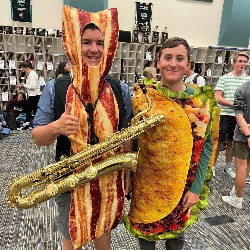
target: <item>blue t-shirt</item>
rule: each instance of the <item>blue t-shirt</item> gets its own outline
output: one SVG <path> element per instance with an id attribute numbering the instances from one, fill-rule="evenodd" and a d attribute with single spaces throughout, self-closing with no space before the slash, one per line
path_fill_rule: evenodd
<path id="1" fill-rule="evenodd" d="M 34 120 L 33 126 L 35 127 L 37 126 L 46 125 L 54 121 L 55 121 L 55 111 L 54 107 L 55 91 L 55 79 L 51 79 L 46 85 L 41 95 L 38 105 L 37 111 Z M 132 104 L 130 96 L 129 88 L 127 84 L 121 81 L 121 86 L 122 94 L 126 110 L 126 114 L 123 116 L 121 122 L 120 120 L 121 128 L 125 128 L 129 126 L 129 122 L 131 121 L 132 117 Z"/>

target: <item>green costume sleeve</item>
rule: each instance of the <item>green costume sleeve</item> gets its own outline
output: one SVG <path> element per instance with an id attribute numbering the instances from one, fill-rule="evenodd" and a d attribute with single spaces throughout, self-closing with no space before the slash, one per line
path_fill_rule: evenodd
<path id="1" fill-rule="evenodd" d="M 202 189 L 207 171 L 210 160 L 212 153 L 213 149 L 213 145 L 211 133 L 209 133 L 203 145 L 202 151 L 200 157 L 198 168 L 198 170 L 196 174 L 196 176 L 189 191 L 196 194 L 200 194 Z"/>

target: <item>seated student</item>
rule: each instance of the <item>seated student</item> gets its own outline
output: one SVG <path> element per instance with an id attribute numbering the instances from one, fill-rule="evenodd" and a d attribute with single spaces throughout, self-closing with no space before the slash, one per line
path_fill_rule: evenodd
<path id="1" fill-rule="evenodd" d="M 195 74 L 194 67 L 195 69 L 195 64 L 193 59 L 190 59 L 187 70 L 186 71 L 186 76 L 184 78 L 184 82 L 186 83 L 197 84 L 199 87 L 204 86 L 205 86 L 205 80 L 200 74 L 196 73 Z"/>
<path id="2" fill-rule="evenodd" d="M 6 127 L 7 127 L 13 130 L 17 129 L 20 125 L 17 121 L 16 119 L 17 119 L 19 115 L 26 112 L 26 109 L 27 103 L 25 94 L 21 92 L 19 92 L 7 103 L 6 108 L 4 114 L 4 119 L 6 123 Z"/>

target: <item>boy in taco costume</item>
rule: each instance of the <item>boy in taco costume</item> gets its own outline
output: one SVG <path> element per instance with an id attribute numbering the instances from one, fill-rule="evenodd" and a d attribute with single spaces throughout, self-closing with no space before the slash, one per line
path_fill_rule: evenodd
<path id="1" fill-rule="evenodd" d="M 147 115 L 164 114 L 165 118 L 164 122 L 140 135 L 138 142 L 139 152 L 138 161 L 132 191 L 132 197 L 130 211 L 125 217 L 126 228 L 135 236 L 139 238 L 140 248 L 144 250 L 155 250 L 155 240 L 166 239 L 166 249 L 181 250 L 184 244 L 183 233 L 186 228 L 197 220 L 199 209 L 207 206 L 207 197 L 210 191 L 205 180 L 212 178 L 212 172 L 210 168 L 218 138 L 218 122 L 219 112 L 212 88 L 208 86 L 200 87 L 183 84 L 183 77 L 188 65 L 190 57 L 190 48 L 186 40 L 175 37 L 167 40 L 163 43 L 158 60 L 158 67 L 161 73 L 161 85 L 153 89 L 148 89 L 148 94 L 152 102 L 152 107 Z M 132 101 L 135 114 L 147 107 L 146 99 L 138 88 Z"/>
<path id="2" fill-rule="evenodd" d="M 56 160 L 59 160 L 61 155 L 68 155 L 75 154 L 83 150 L 88 146 L 101 142 L 119 129 L 127 127 L 132 116 L 132 106 L 128 86 L 121 83 L 115 84 L 113 79 L 106 77 L 110 70 L 117 47 L 118 39 L 118 17 L 116 9 L 105 10 L 97 13 L 90 13 L 67 6 L 63 6 L 63 38 L 65 49 L 72 66 L 72 70 L 74 79 L 72 83 L 65 82 L 49 81 L 44 90 L 40 100 L 37 114 L 34 123 L 35 127 L 31 133 L 37 145 L 49 145 L 57 139 Z M 101 250 L 110 250 L 110 230 L 116 227 L 123 215 L 125 199 L 124 180 L 124 170 L 118 170 L 76 188 L 72 191 L 56 197 L 59 213 L 59 229 L 63 235 L 64 249 L 79 249 L 89 241 L 94 240 L 95 248 Z M 130 172 L 126 171 L 126 183 L 130 183 Z M 97 162 L 107 156 L 103 156 L 94 160 Z M 125 150 L 129 150 L 129 142 Z M 89 167 L 84 165 L 82 169 Z"/>

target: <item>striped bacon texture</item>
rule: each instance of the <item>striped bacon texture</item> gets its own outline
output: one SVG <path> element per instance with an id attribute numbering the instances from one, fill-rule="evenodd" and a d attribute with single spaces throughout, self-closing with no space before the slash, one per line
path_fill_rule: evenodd
<path id="1" fill-rule="evenodd" d="M 64 6 L 63 11 L 63 37 L 65 49 L 72 66 L 74 81 L 74 85 L 80 94 L 85 104 L 89 102 L 94 104 L 99 94 L 104 82 L 106 76 L 110 70 L 117 47 L 118 37 L 118 18 L 116 9 L 105 10 L 97 13 L 88 13 L 68 6 Z M 123 169 L 104 176 L 89 183 L 75 189 L 72 193 L 69 226 L 71 239 L 75 248 L 79 247 L 93 239 L 100 237 L 105 233 L 116 227 L 122 217 L 124 209 L 124 192 Z M 112 90 L 109 84 L 105 84 L 103 92 L 99 99 L 93 115 L 94 123 L 94 130 L 100 141 L 117 131 L 119 120 L 119 112 L 116 100 Z M 100 64 L 94 67 L 86 64 L 81 55 L 81 32 L 84 26 L 89 23 L 93 23 L 98 26 L 104 37 L 104 52 Z M 71 150 L 73 154 L 85 149 L 88 144 L 89 134 L 89 125 L 87 121 L 88 116 L 83 105 L 70 85 L 67 95 L 66 103 L 72 103 L 72 110 L 71 114 L 79 117 L 79 128 L 77 132 L 74 136 L 70 136 L 71 144 Z"/>

